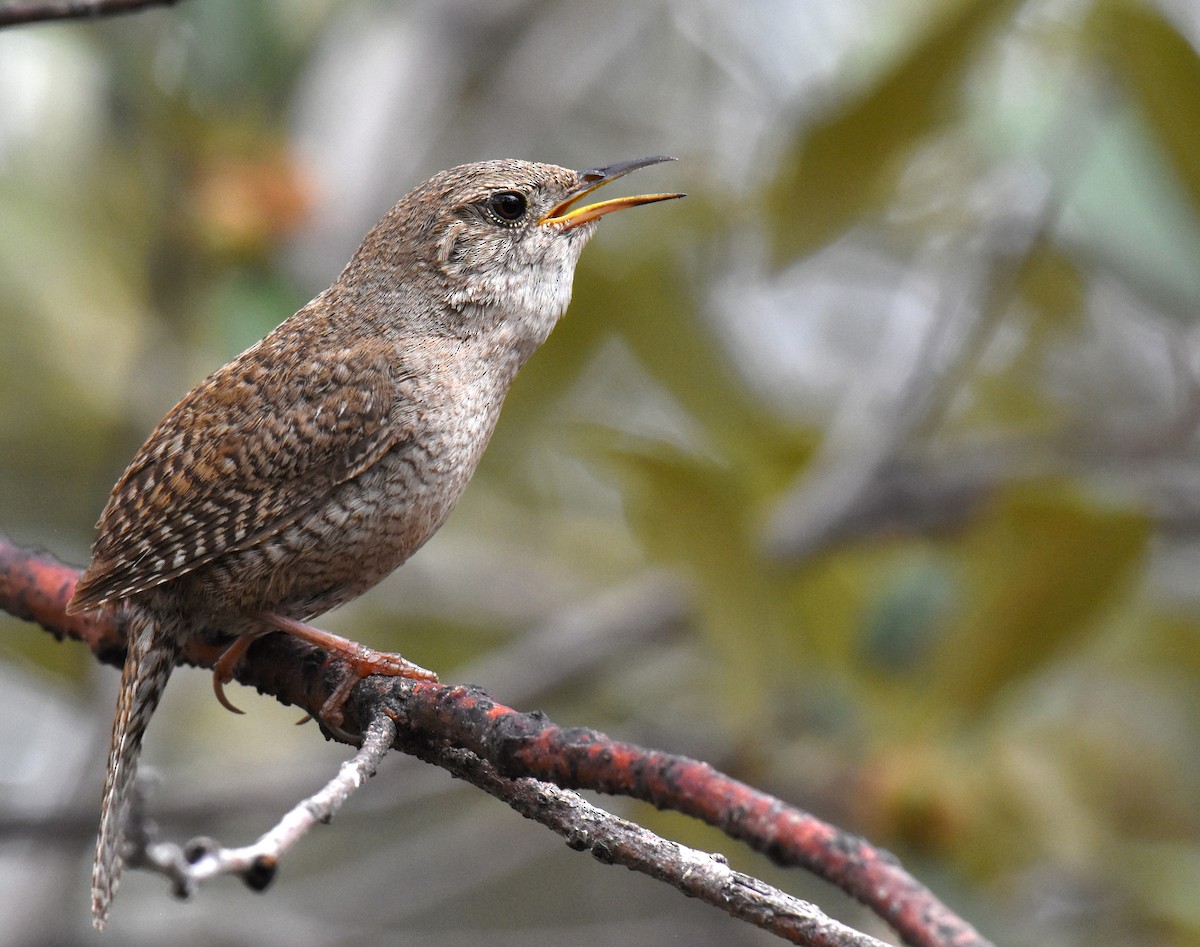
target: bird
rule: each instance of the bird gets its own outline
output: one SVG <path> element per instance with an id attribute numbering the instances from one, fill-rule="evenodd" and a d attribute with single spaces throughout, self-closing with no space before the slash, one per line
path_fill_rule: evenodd
<path id="1" fill-rule="evenodd" d="M 635 170 L 674 159 L 655 155 L 582 171 L 513 159 L 476 162 L 439 172 L 401 198 L 368 234 L 330 287 L 187 394 L 154 429 L 114 487 L 100 517 L 90 559 L 67 606 L 69 614 L 111 608 L 123 621 L 127 646 L 110 742 L 91 885 L 93 926 L 104 929 L 120 879 L 131 794 L 146 728 L 186 644 L 196 639 L 227 647 L 214 667 L 214 687 L 221 702 L 234 711 L 222 692 L 249 643 L 265 633 L 286 632 L 343 659 L 346 675 L 319 715 L 336 727 L 344 701 L 359 679 L 377 673 L 436 681 L 434 672 L 313 627 L 309 621 L 367 591 L 407 560 L 441 526 L 463 492 L 493 432 L 513 377 L 550 333 L 568 306 L 576 262 L 602 216 L 621 209 L 682 197 L 680 193 L 643 194 L 582 204 L 583 197 Z"/>

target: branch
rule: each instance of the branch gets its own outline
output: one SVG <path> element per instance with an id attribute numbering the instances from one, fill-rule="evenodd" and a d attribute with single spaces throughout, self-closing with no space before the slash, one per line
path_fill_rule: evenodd
<path id="1" fill-rule="evenodd" d="M 384 715 L 373 723 L 355 757 L 341 766 L 336 776 L 319 792 L 303 800 L 286 814 L 278 824 L 251 845 L 235 849 L 223 848 L 210 838 L 195 839 L 183 846 L 155 840 L 139 796 L 131 813 L 129 833 L 131 852 L 127 859 L 128 866 L 152 869 L 164 875 L 173 882 L 173 890 L 178 897 L 187 898 L 204 883 L 222 875 L 236 875 L 252 890 L 261 891 L 271 884 L 281 857 L 318 823 L 327 823 L 357 789 L 371 777 L 395 740 L 397 727 Z"/>
<path id="2" fill-rule="evenodd" d="M 442 748 L 428 759 L 456 776 L 492 794 L 529 819 L 539 822 L 566 838 L 569 846 L 578 851 L 590 851 L 597 860 L 644 873 L 796 944 L 837 947 L 887 947 L 883 943 L 832 920 L 816 907 L 730 868 L 723 856 L 700 852 L 669 841 L 594 806 L 575 793 L 533 779 L 509 780 L 499 775 L 494 768 L 466 750 Z M 210 838 L 197 838 L 183 845 L 157 841 L 140 800 L 131 813 L 129 866 L 156 871 L 171 880 L 176 896 L 189 898 L 201 885 L 222 875 L 234 875 L 255 891 L 264 891 L 274 878 L 281 857 L 317 824 L 328 822 L 349 796 L 367 780 L 397 738 L 397 724 L 385 714 L 372 723 L 362 748 L 319 793 L 302 801 L 252 845 L 226 849 Z"/>
<path id="3" fill-rule="evenodd" d="M 492 770 L 483 788 L 527 814 L 550 803 L 518 801 L 527 776 L 560 786 L 630 796 L 701 819 L 784 865 L 804 867 L 855 897 L 888 923 L 913 947 L 985 947 L 988 942 L 910 876 L 889 853 L 694 760 L 616 742 L 593 730 L 559 728 L 540 714 L 523 714 L 497 703 L 478 688 L 412 682 L 391 678 L 368 678 L 358 685 L 347 702 L 344 728 L 361 733 L 383 713 L 398 723 L 395 747 L 451 770 L 485 764 Z M 125 645 L 117 621 L 64 616 L 78 572 L 47 555 L 18 548 L 0 535 L 0 608 L 41 625 L 57 637 L 83 640 L 102 661 L 120 664 Z M 269 635 L 255 641 L 238 668 L 237 680 L 316 715 L 341 677 L 341 669 L 322 652 L 285 635 Z M 759 882 L 745 885 L 721 883 L 710 902 L 769 929 L 779 915 L 766 916 L 763 903 L 750 895 Z M 557 802 L 574 834 L 567 839 L 587 840 L 592 827 L 573 801 L 569 807 Z M 190 642 L 184 653 L 185 662 L 211 668 L 222 648 Z M 618 844 L 588 845 L 597 855 L 623 851 Z M 820 944 L 854 943 L 827 939 L 797 942 Z M 479 761 L 464 764 L 463 749 Z M 325 722 L 318 720 L 325 732 L 334 735 Z"/>
<path id="4" fill-rule="evenodd" d="M 907 872 L 890 853 L 695 760 L 617 741 L 587 728 L 560 728 L 539 713 L 521 713 L 494 701 L 481 689 L 467 686 L 411 685 L 398 688 L 389 681 L 370 679 L 359 686 L 355 711 L 359 718 L 370 707 L 387 707 L 401 725 L 397 747 L 422 758 L 428 741 L 467 748 L 508 776 L 532 776 L 564 787 L 632 797 L 697 818 L 788 867 L 802 867 L 845 891 L 888 923 L 913 947 L 981 947 L 989 943 Z M 428 688 L 442 692 L 428 699 L 420 692 Z"/>
<path id="5" fill-rule="evenodd" d="M 546 782 L 525 778 L 513 781 L 500 775 L 493 766 L 467 750 L 446 747 L 417 755 L 501 799 L 521 814 L 548 827 L 565 838 L 571 849 L 588 852 L 605 864 L 619 865 L 668 883 L 680 891 L 796 944 L 835 947 L 884 947 L 883 943 L 829 918 L 818 907 L 787 894 L 751 876 L 732 870 L 723 855 L 701 852 L 664 839 L 634 823 L 619 818 L 591 804 L 577 794 Z"/>
<path id="6" fill-rule="evenodd" d="M 39 0 L 39 2 L 13 2 L 0 6 L 0 28 L 31 23 L 70 19 L 97 18 L 132 13 L 156 6 L 172 6 L 182 0 Z"/>

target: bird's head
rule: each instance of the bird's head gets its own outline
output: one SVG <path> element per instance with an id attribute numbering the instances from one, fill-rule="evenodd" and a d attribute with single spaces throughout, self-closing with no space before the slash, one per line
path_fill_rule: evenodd
<path id="1" fill-rule="evenodd" d="M 499 332 L 529 352 L 543 341 L 568 305 L 575 265 L 599 218 L 617 210 L 685 196 L 678 193 L 643 194 L 583 204 L 583 199 L 605 185 L 637 169 L 673 159 L 654 156 L 581 171 L 517 160 L 496 160 L 463 165 L 438 173 L 406 195 L 367 237 L 359 253 L 382 272 L 390 273 L 410 309 L 413 288 L 440 303 L 440 311 L 428 313 L 448 332 Z"/>

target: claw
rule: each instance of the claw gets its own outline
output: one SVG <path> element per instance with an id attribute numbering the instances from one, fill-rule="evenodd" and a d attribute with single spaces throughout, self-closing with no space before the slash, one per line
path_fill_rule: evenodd
<path id="1" fill-rule="evenodd" d="M 243 715 L 244 711 L 239 708 L 228 699 L 224 692 L 224 682 L 221 678 L 220 673 L 214 670 L 213 679 L 214 692 L 219 703 L 229 711 L 235 714 Z"/>
<path id="2" fill-rule="evenodd" d="M 238 637 L 230 644 L 213 665 L 213 684 L 216 697 L 219 703 L 229 711 L 240 715 L 245 713 L 229 701 L 224 692 L 224 685 L 232 680 L 237 665 L 256 636 L 252 634 L 246 634 Z"/>

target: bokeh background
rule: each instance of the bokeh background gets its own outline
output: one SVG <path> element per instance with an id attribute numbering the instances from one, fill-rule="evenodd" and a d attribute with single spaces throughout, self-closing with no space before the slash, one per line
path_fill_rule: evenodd
<path id="1" fill-rule="evenodd" d="M 691 754 L 892 849 L 945 899 L 996 941 L 1013 945 L 1200 945 L 1200 250 L 1200 14 L 1192 0 L 749 0 L 417 0 L 413 2 L 192 0 L 135 17 L 0 32 L 0 530 L 82 564 L 109 487 L 157 419 L 192 386 L 330 283 L 366 231 L 402 192 L 438 169 L 486 157 L 522 157 L 582 168 L 659 152 L 680 158 L 623 182 L 624 191 L 686 189 L 688 200 L 607 218 L 582 259 L 570 312 L 517 382 L 481 471 L 446 528 L 398 575 L 322 624 L 492 690 L 503 701 L 655 747 Z M 656 883 L 570 853 L 557 838 L 420 764 L 393 758 L 341 817 L 303 842 L 263 897 L 227 880 L 180 904 L 156 877 L 127 873 L 107 936 L 110 943 L 765 944 L 774 941 Z M 32 628 L 0 615 L 0 908 L 6 944 L 89 943 L 86 885 L 116 674 Z M 348 755 L 269 701 L 233 687 L 243 718 L 219 709 L 206 674 L 180 670 L 150 731 L 147 758 L 160 777 L 150 803 L 165 835 L 249 842 Z M 699 825 L 624 800 L 601 801 L 667 835 L 710 849 L 884 938 L 889 934 L 825 885 L 777 868 Z"/>

